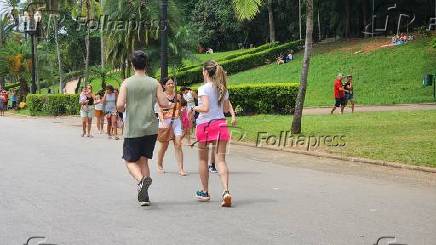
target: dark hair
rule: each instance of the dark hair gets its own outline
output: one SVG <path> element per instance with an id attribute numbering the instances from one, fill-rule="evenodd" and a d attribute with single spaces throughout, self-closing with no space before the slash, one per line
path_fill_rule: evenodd
<path id="1" fill-rule="evenodd" d="M 131 57 L 131 62 L 135 69 L 136 70 L 145 70 L 148 64 L 147 60 L 147 56 L 144 52 L 140 50 L 135 50 Z"/>
<path id="2" fill-rule="evenodd" d="M 160 82 L 162 86 L 165 86 L 166 84 L 169 80 L 173 80 L 173 81 L 175 80 L 171 77 L 164 77 Z"/>
<path id="3" fill-rule="evenodd" d="M 181 97 L 180 102 L 181 106 L 184 107 L 182 106 L 187 106 L 187 102 L 184 98 L 182 94 L 180 94 L 180 99 Z"/>
<path id="4" fill-rule="evenodd" d="M 107 85 L 105 89 L 110 91 L 113 92 L 114 92 L 114 89 L 112 85 Z"/>

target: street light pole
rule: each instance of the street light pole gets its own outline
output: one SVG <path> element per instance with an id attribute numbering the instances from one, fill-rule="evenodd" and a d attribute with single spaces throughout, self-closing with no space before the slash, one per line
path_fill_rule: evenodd
<path id="1" fill-rule="evenodd" d="M 168 16 L 167 12 L 168 8 L 168 0 L 161 0 L 161 20 L 160 27 L 161 49 L 160 53 L 161 63 L 161 80 L 166 77 L 168 76 Z"/>
<path id="2" fill-rule="evenodd" d="M 31 37 L 32 55 L 32 75 L 31 92 L 33 94 L 37 93 L 36 92 L 37 87 L 36 86 L 36 67 L 35 50 L 35 33 L 30 33 Z"/>

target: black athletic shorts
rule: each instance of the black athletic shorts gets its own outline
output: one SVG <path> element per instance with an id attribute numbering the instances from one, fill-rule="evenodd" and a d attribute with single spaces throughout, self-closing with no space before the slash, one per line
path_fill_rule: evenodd
<path id="1" fill-rule="evenodd" d="M 335 107 L 339 107 L 344 106 L 346 105 L 346 101 L 345 97 L 341 97 L 343 98 L 335 98 Z"/>
<path id="2" fill-rule="evenodd" d="M 134 138 L 125 138 L 123 144 L 123 155 L 122 157 L 125 161 L 130 162 L 135 162 L 139 160 L 141 156 L 145 157 L 148 159 L 152 159 L 156 141 L 157 139 L 157 134 L 153 135 L 147 135 L 142 137 Z"/>

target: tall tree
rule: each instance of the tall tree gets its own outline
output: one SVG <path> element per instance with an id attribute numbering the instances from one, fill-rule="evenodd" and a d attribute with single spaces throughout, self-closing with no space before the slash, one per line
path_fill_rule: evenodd
<path id="1" fill-rule="evenodd" d="M 310 59 L 312 51 L 313 37 L 312 38 L 313 32 L 313 0 L 306 0 L 306 30 L 305 49 L 302 68 L 300 84 L 299 91 L 297 96 L 295 110 L 292 123 L 291 132 L 294 134 L 301 134 L 301 124 L 302 114 L 305 98 L 307 86 L 308 72 L 309 74 Z"/>

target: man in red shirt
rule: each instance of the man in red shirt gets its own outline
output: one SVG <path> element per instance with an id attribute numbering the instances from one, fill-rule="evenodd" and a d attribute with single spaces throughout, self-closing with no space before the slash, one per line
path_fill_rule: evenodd
<path id="1" fill-rule="evenodd" d="M 335 105 L 332 109 L 331 112 L 332 115 L 334 111 L 335 111 L 337 107 L 341 107 L 341 114 L 343 114 L 344 109 L 346 101 L 345 98 L 345 93 L 342 82 L 343 76 L 342 74 L 338 74 L 338 75 L 334 83 L 334 89 Z"/>

